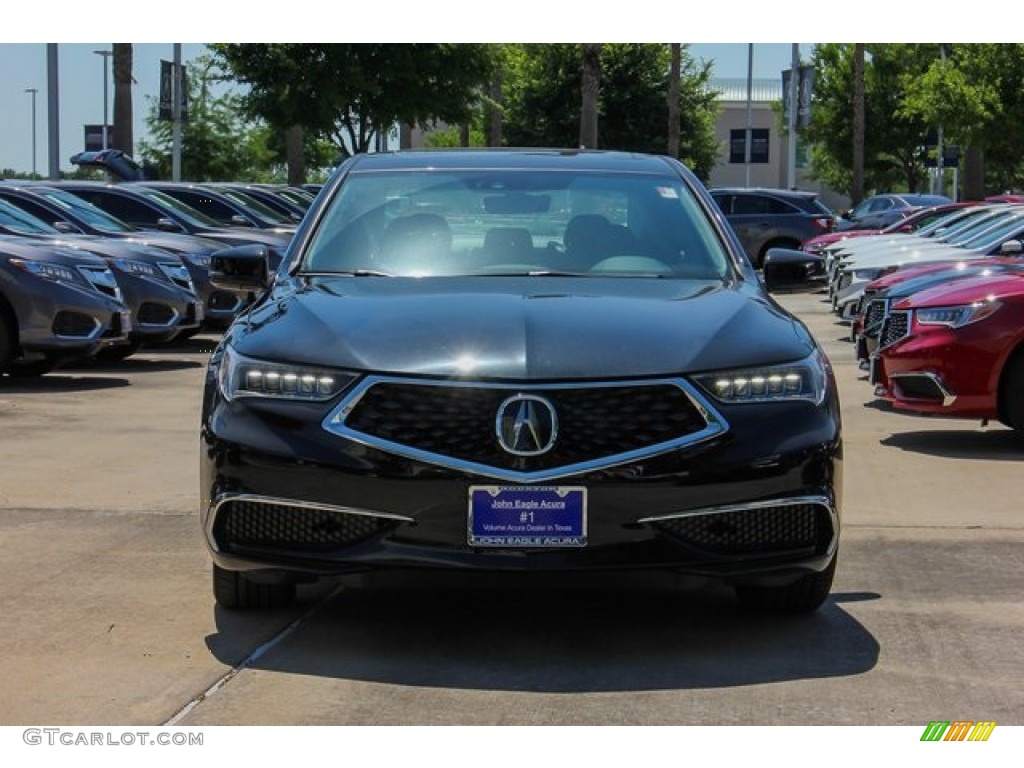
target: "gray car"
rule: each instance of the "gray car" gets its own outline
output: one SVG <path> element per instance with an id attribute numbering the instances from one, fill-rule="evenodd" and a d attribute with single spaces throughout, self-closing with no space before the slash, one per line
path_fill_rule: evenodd
<path id="1" fill-rule="evenodd" d="M 775 247 L 797 249 L 804 241 L 831 231 L 836 227 L 835 215 L 811 192 L 773 189 L 737 188 L 717 188 L 709 191 L 741 242 L 754 267 L 762 267 L 767 250 Z"/>
<path id="2" fill-rule="evenodd" d="M 102 258 L 74 249 L 40 245 L 14 237 L 0 237 L 0 375 L 35 376 L 46 373 L 62 362 L 90 356 L 111 345 L 125 342 L 131 329 L 131 317 L 111 269 Z"/>

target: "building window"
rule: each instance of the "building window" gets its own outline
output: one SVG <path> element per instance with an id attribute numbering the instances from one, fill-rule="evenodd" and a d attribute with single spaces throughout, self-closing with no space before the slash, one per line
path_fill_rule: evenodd
<path id="1" fill-rule="evenodd" d="M 752 129 L 751 163 L 764 164 L 769 163 L 769 129 Z M 730 133 L 730 156 L 729 163 L 734 164 L 745 164 L 745 139 L 746 129 L 732 129 Z"/>

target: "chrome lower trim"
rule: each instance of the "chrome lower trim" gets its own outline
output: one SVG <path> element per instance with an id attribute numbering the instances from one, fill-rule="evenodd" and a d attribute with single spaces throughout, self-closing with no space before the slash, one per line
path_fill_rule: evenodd
<path id="1" fill-rule="evenodd" d="M 957 395 L 951 392 L 946 384 L 938 374 L 931 372 L 913 372 L 911 373 L 898 373 L 889 375 L 890 381 L 897 382 L 901 379 L 914 378 L 923 378 L 935 385 L 942 395 L 942 407 L 950 407 L 957 400 Z M 902 398 L 905 399 L 916 399 L 914 398 Z"/>
<path id="2" fill-rule="evenodd" d="M 92 341 L 99 337 L 103 331 L 105 325 L 96 318 L 90 315 L 90 318 L 94 324 L 93 330 L 84 335 L 72 335 L 53 333 L 54 337 L 58 339 L 72 341 Z"/>
<path id="3" fill-rule="evenodd" d="M 136 317 L 137 324 L 139 327 L 156 328 L 170 328 L 175 326 L 181 318 L 181 314 L 175 308 L 171 307 L 172 317 L 170 320 L 164 323 L 157 323 L 143 322 Z"/>
<path id="4" fill-rule="evenodd" d="M 255 494 L 235 493 L 224 493 L 211 500 L 207 500 L 208 517 L 204 531 L 209 546 L 215 552 L 221 552 L 214 539 L 213 532 L 219 511 L 224 504 L 231 502 L 244 502 L 332 512 L 385 519 L 406 523 L 415 523 L 414 519 L 406 516 L 374 510 L 359 509 L 343 506 Z"/>
<path id="5" fill-rule="evenodd" d="M 838 545 L 839 526 L 838 513 L 832 500 L 825 496 L 817 495 L 809 495 L 789 498 L 756 501 L 690 510 L 638 519 L 636 523 L 643 524 L 657 523 L 663 521 L 683 518 L 704 516 L 769 508 L 805 505 L 815 505 L 823 507 L 827 510 L 832 528 L 832 536 L 826 554 L 830 556 L 834 553 Z"/>
<path id="6" fill-rule="evenodd" d="M 537 483 L 609 468 L 652 457 L 715 438 L 730 429 L 728 423 L 694 385 L 680 378 L 594 382 L 579 382 L 548 384 L 537 382 L 444 381 L 382 376 L 369 376 L 362 380 L 323 420 L 322 426 L 328 432 L 366 446 L 427 463 L 490 478 L 523 483 Z M 669 384 L 680 388 L 705 421 L 705 428 L 691 434 L 643 448 L 588 461 L 534 472 L 520 472 L 455 458 L 415 448 L 349 429 L 344 422 L 368 390 L 378 383 L 398 383 L 419 386 L 466 388 L 490 388 L 536 394 L 545 390 L 652 386 Z"/>

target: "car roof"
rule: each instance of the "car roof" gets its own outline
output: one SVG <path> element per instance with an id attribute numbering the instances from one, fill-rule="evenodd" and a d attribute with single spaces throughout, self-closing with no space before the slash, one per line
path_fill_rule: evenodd
<path id="1" fill-rule="evenodd" d="M 567 149 L 501 149 L 415 150 L 363 154 L 355 156 L 351 169 L 361 171 L 374 170 L 457 169 L 493 169 L 516 168 L 602 170 L 624 172 L 642 172 L 669 175 L 675 173 L 667 158 L 653 155 L 610 151 Z"/>
<path id="2" fill-rule="evenodd" d="M 818 196 L 817 192 L 805 190 L 795 190 L 768 188 L 749 187 L 716 187 L 709 190 L 712 194 L 720 193 L 735 194 L 761 194 L 786 198 L 795 198 L 812 199 Z"/>

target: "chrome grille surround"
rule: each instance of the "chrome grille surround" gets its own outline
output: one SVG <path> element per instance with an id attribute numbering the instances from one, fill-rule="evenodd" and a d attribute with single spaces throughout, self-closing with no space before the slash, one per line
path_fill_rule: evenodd
<path id="1" fill-rule="evenodd" d="M 459 381 L 380 376 L 368 376 L 352 389 L 322 422 L 323 428 L 330 433 L 379 450 L 451 469 L 503 480 L 526 483 L 543 482 L 562 477 L 610 468 L 697 444 L 719 436 L 729 429 L 728 423 L 695 386 L 682 378 L 568 383 Z M 516 393 L 542 395 L 563 390 L 594 390 L 616 388 L 667 386 L 675 387 L 700 416 L 704 426 L 691 432 L 638 448 L 604 455 L 599 457 L 531 471 L 497 466 L 422 449 L 362 432 L 349 426 L 347 422 L 361 401 L 375 385 L 398 384 L 412 386 L 494 390 L 504 397 Z M 488 414 L 488 420 L 493 423 L 494 414 Z"/>

